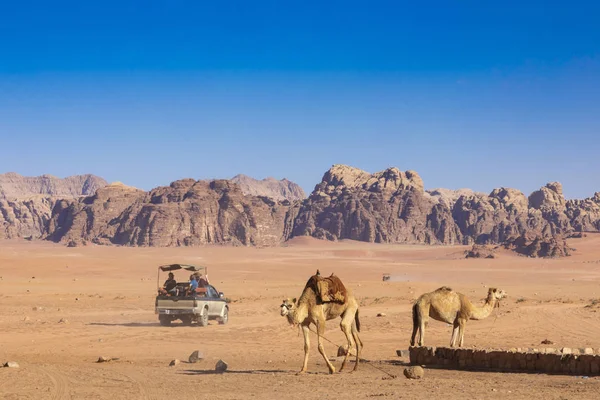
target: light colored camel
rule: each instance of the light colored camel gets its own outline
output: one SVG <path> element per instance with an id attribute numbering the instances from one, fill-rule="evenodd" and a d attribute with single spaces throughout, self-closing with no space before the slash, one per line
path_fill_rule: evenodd
<path id="1" fill-rule="evenodd" d="M 428 323 L 428 318 L 430 317 L 438 321 L 445 322 L 449 324 L 453 324 L 453 329 L 450 347 L 454 347 L 458 338 L 458 347 L 463 346 L 465 324 L 469 320 L 480 320 L 488 317 L 501 299 L 508 295 L 502 290 L 494 288 L 490 288 L 484 305 L 481 307 L 473 305 L 465 295 L 455 292 L 450 288 L 443 286 L 432 292 L 426 293 L 420 296 L 412 307 L 413 323 L 413 331 L 411 339 L 411 346 L 415 346 L 415 338 L 419 330 L 419 346 L 423 346 L 425 329 Z"/>
<path id="2" fill-rule="evenodd" d="M 322 340 L 325 330 L 326 321 L 341 317 L 340 327 L 346 337 L 348 344 L 348 349 L 339 371 L 344 370 L 349 354 L 354 349 L 353 340 L 356 344 L 356 361 L 353 371 L 357 370 L 359 363 L 360 355 L 363 345 L 358 335 L 360 331 L 359 310 L 358 304 L 352 293 L 344 288 L 345 301 L 334 300 L 325 302 L 321 301 L 323 294 L 318 293 L 319 289 L 316 284 L 317 280 L 322 279 L 317 269 L 317 274 L 311 277 L 307 283 L 299 299 L 285 299 L 281 305 L 280 315 L 286 317 L 289 323 L 293 325 L 301 325 L 304 339 L 304 362 L 300 374 L 305 373 L 307 370 L 310 341 L 309 337 L 311 324 L 315 324 L 318 341 L 318 349 L 326 363 L 332 375 L 336 370 L 325 353 Z M 328 279 L 339 279 L 332 274 Z"/>

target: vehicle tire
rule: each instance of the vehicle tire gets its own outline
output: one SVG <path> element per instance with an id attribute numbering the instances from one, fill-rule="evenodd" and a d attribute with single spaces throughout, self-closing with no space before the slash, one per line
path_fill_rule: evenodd
<path id="1" fill-rule="evenodd" d="M 220 318 L 219 323 L 221 325 L 223 325 L 227 323 L 228 321 L 228 307 L 225 307 L 223 315 L 224 316 Z"/>
<path id="2" fill-rule="evenodd" d="M 183 315 L 185 316 L 181 316 L 181 318 L 180 318 L 183 324 L 183 325 L 187 326 L 191 326 L 193 320 L 191 315 Z"/>
<path id="3" fill-rule="evenodd" d="M 198 324 L 203 327 L 208 325 L 208 308 L 205 308 L 203 314 L 198 317 Z"/>
<path id="4" fill-rule="evenodd" d="M 169 316 L 165 315 L 159 315 L 159 321 L 161 326 L 170 326 L 171 324 L 171 319 Z"/>

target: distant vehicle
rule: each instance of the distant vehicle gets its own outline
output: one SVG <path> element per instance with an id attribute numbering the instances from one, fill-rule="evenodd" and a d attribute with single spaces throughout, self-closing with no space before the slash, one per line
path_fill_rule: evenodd
<path id="1" fill-rule="evenodd" d="M 162 326 L 170 326 L 172 321 L 181 320 L 184 325 L 191 325 L 195 321 L 201 326 L 207 326 L 209 320 L 218 320 L 219 324 L 227 324 L 229 307 L 223 294 L 208 282 L 207 268 L 181 264 L 159 265 L 157 286 L 158 292 L 155 302 L 155 311 Z M 191 291 L 189 279 L 182 281 L 177 281 L 173 288 L 167 292 L 160 284 L 160 278 L 161 272 L 174 272 L 181 270 L 188 271 L 199 279 L 199 286 L 195 291 Z"/>

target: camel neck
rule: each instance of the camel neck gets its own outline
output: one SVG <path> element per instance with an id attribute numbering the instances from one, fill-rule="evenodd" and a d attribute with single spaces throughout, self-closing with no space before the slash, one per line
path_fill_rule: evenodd
<path id="1" fill-rule="evenodd" d="M 303 322 L 308 316 L 308 305 L 307 303 L 302 301 L 302 297 L 293 311 L 293 319 L 294 323 L 299 324 Z"/>
<path id="2" fill-rule="evenodd" d="M 496 299 L 492 297 L 488 297 L 484 305 L 480 307 L 474 306 L 471 315 L 471 319 L 476 320 L 484 319 L 488 317 L 492 312 L 497 303 Z"/>

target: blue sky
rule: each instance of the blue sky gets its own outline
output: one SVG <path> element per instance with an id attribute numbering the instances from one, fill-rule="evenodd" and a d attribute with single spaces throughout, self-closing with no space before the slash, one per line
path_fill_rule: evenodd
<path id="1" fill-rule="evenodd" d="M 309 192 L 333 163 L 345 163 L 373 172 L 392 166 L 418 171 L 428 188 L 470 188 L 487 192 L 499 186 L 514 187 L 528 193 L 549 181 L 562 181 L 567 197 L 587 197 L 600 190 L 600 30 L 597 23 L 600 7 L 596 2 L 521 1 L 487 2 L 462 0 L 451 2 L 333 1 L 323 2 L 239 1 L 51 2 L 24 1 L 0 6 L 0 172 L 14 171 L 26 175 L 52 174 L 60 177 L 87 172 L 147 189 L 186 177 L 200 178 L 229 177 L 241 172 L 258 178 L 269 176 L 294 180 Z"/>

